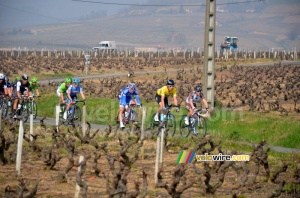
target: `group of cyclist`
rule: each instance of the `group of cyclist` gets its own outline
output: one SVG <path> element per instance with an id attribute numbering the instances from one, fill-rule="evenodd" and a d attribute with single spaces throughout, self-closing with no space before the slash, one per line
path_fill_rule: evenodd
<path id="1" fill-rule="evenodd" d="M 177 99 L 177 94 L 175 85 L 175 81 L 171 79 L 168 79 L 166 85 L 160 88 L 156 91 L 155 99 L 158 104 L 158 109 L 154 117 L 154 121 L 159 122 L 159 116 L 162 112 L 164 110 L 169 106 L 168 101 L 168 96 L 172 96 L 174 101 L 174 105 L 176 106 L 176 111 L 179 111 L 179 107 Z M 135 104 L 139 107 L 141 107 L 141 104 L 138 92 L 135 83 L 129 83 L 128 86 L 123 88 L 119 96 L 119 105 L 120 103 L 119 112 L 119 116 L 120 128 L 124 128 L 124 123 L 122 122 L 123 118 L 124 111 L 127 109 L 129 104 Z M 187 117 L 185 119 L 185 124 L 188 125 L 190 124 L 190 118 L 196 110 L 196 102 L 203 101 L 208 114 L 209 107 L 207 102 L 203 95 L 201 85 L 196 85 L 191 93 L 190 92 L 185 101 L 185 106 L 188 111 Z M 194 129 L 194 135 L 198 135 L 195 127 Z"/>
<path id="2" fill-rule="evenodd" d="M 13 108 L 13 116 L 15 119 L 18 103 L 22 96 L 34 96 L 34 91 L 39 98 L 40 95 L 38 81 L 37 77 L 33 77 L 29 82 L 29 75 L 24 74 L 20 77 L 22 78 L 16 77 L 15 81 L 10 83 L 8 77 L 1 73 L 0 74 L 0 95 L 12 97 L 14 99 Z M 56 92 L 59 99 L 58 104 L 60 105 L 64 103 L 67 104 L 66 110 L 63 115 L 63 119 L 67 119 L 67 113 L 73 103 L 74 105 L 77 99 L 77 94 L 80 93 L 82 100 L 86 101 L 86 98 L 82 88 L 80 85 L 80 78 L 75 78 L 67 77 L 64 82 L 59 85 Z M 141 106 L 141 101 L 139 97 L 138 91 L 135 83 L 129 83 L 127 86 L 120 90 L 119 99 L 119 110 L 118 119 L 120 124 L 120 128 L 124 128 L 123 117 L 124 113 L 128 109 L 129 105 L 136 105 L 139 109 Z M 166 85 L 156 90 L 155 99 L 158 104 L 158 108 L 156 113 L 154 117 L 154 121 L 158 122 L 160 120 L 159 115 L 169 106 L 168 101 L 168 96 L 172 96 L 176 107 L 176 111 L 179 111 L 179 107 L 177 99 L 177 93 L 174 80 L 168 78 Z M 191 93 L 190 92 L 185 101 L 185 107 L 188 111 L 187 117 L 185 119 L 185 124 L 189 126 L 190 118 L 196 109 L 196 103 L 202 100 L 208 113 L 209 108 L 208 104 L 202 92 L 202 89 L 200 85 L 196 85 Z M 197 130 L 193 132 L 197 135 Z"/>
<path id="3" fill-rule="evenodd" d="M 16 77 L 14 81 L 13 82 L 9 82 L 9 78 L 2 73 L 0 73 L 0 93 L 1 97 L 5 97 L 6 96 L 13 99 L 14 100 L 12 108 L 12 112 L 11 116 L 14 118 L 18 117 L 17 116 L 17 111 L 18 103 L 22 96 L 34 96 L 34 92 L 36 92 L 36 96 L 40 96 L 39 90 L 38 79 L 34 77 L 29 81 L 29 76 L 25 74 L 23 74 L 20 79 L 20 77 Z M 33 101 L 35 99 L 32 97 Z"/>
<path id="4" fill-rule="evenodd" d="M 80 80 L 79 78 L 75 78 L 67 77 L 64 82 L 59 85 L 56 92 L 58 97 L 59 97 L 59 101 L 58 104 L 60 105 L 64 103 L 67 105 L 65 112 L 63 112 L 63 119 L 67 120 L 67 113 L 68 113 L 71 106 L 72 105 L 76 103 L 77 99 L 77 95 L 79 92 L 83 101 L 85 101 L 86 100 L 85 95 L 81 86 L 80 85 Z"/>

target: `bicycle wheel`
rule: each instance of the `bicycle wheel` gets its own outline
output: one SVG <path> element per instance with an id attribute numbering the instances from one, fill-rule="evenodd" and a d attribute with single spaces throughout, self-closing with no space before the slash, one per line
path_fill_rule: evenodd
<path id="1" fill-rule="evenodd" d="M 195 127 L 197 127 L 199 136 L 201 136 L 205 137 L 207 132 L 207 123 L 205 118 L 201 116 L 200 115 L 196 123 L 197 126 Z"/>
<path id="2" fill-rule="evenodd" d="M 24 123 L 27 122 L 29 115 L 29 111 L 28 104 L 27 103 L 23 103 L 21 108 L 20 111 L 20 116 L 22 116 Z"/>
<path id="3" fill-rule="evenodd" d="M 33 102 L 28 103 L 30 108 L 29 107 L 30 111 L 30 114 L 33 114 L 33 119 L 36 119 L 37 115 L 37 105 L 35 101 L 31 101 Z"/>
<path id="4" fill-rule="evenodd" d="M 180 123 L 180 132 L 181 136 L 185 138 L 189 136 L 190 132 L 190 126 L 185 124 L 185 119 L 187 115 L 183 115 L 181 118 Z"/>
<path id="5" fill-rule="evenodd" d="M 175 135 L 176 129 L 176 120 L 174 115 L 170 113 L 167 116 L 166 130 L 168 131 L 168 135 L 172 137 Z"/>
<path id="6" fill-rule="evenodd" d="M 61 104 L 60 106 L 59 119 L 59 125 L 64 124 L 66 124 L 66 121 L 63 117 L 66 107 L 66 105 L 65 104 Z"/>
<path id="7" fill-rule="evenodd" d="M 1 115 L 3 119 L 6 118 L 8 111 L 8 107 L 9 109 L 7 101 L 5 100 L 4 99 L 1 110 L 2 111 L 2 115 Z"/>
<path id="8" fill-rule="evenodd" d="M 136 126 L 138 123 L 138 116 L 137 112 L 136 112 L 133 110 L 132 110 L 130 115 L 128 116 L 130 116 L 129 119 L 129 124 L 128 122 L 129 128 L 130 130 L 135 129 L 137 129 Z"/>
<path id="9" fill-rule="evenodd" d="M 73 117 L 75 122 L 80 122 L 82 118 L 82 117 L 81 113 L 82 115 L 81 110 L 79 106 L 75 106 L 74 108 L 74 112 L 72 113 L 74 113 L 74 117 Z"/>

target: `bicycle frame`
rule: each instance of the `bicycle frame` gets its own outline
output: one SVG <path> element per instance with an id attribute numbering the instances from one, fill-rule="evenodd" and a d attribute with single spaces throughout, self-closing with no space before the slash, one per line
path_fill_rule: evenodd
<path id="1" fill-rule="evenodd" d="M 160 128 L 158 129 L 164 128 L 166 132 L 169 129 L 167 128 L 171 129 L 170 132 L 170 136 L 174 136 L 176 129 L 176 121 L 175 117 L 171 112 L 171 108 L 174 106 L 172 105 L 168 105 L 165 110 L 163 110 L 159 116 L 160 121 L 158 123 L 154 121 L 154 119 L 155 113 L 152 117 L 152 120 L 150 128 L 154 129 L 154 126 L 158 126 Z M 160 132 L 160 131 L 159 129 L 157 132 L 157 136 Z M 163 121 L 161 118 L 163 114 Z"/>

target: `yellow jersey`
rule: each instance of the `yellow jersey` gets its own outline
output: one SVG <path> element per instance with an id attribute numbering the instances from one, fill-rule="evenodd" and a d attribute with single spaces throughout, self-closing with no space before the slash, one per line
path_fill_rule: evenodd
<path id="1" fill-rule="evenodd" d="M 168 96 L 173 95 L 174 98 L 176 95 L 176 89 L 174 86 L 173 88 L 170 92 L 167 86 L 163 86 L 163 87 L 157 90 L 157 94 L 160 96 L 165 95 L 163 96 Z"/>

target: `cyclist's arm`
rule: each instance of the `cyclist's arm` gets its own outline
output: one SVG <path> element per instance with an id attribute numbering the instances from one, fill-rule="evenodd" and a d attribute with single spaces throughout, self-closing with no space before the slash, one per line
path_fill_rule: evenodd
<path id="1" fill-rule="evenodd" d="M 39 89 L 37 87 L 36 91 L 36 95 L 39 96 L 40 96 Z"/>
<path id="2" fill-rule="evenodd" d="M 19 98 L 21 98 L 20 91 L 21 82 L 17 82 L 16 89 L 18 99 Z"/>
<path id="3" fill-rule="evenodd" d="M 173 90 L 173 94 L 174 104 L 176 106 L 178 106 L 177 96 L 176 92 L 176 88 L 174 86 Z"/>
<path id="4" fill-rule="evenodd" d="M 195 108 L 193 102 L 193 93 L 190 93 L 189 98 L 189 103 L 192 109 L 194 109 Z"/>
<path id="5" fill-rule="evenodd" d="M 84 91 L 80 92 L 81 94 L 82 100 L 86 100 L 85 95 L 83 92 Z"/>
<path id="6" fill-rule="evenodd" d="M 202 99 L 202 100 L 207 110 L 209 108 L 208 104 L 205 98 Z"/>
<path id="7" fill-rule="evenodd" d="M 64 100 L 64 90 L 67 90 L 65 89 L 66 87 L 64 83 L 62 83 L 59 88 L 60 98 L 60 100 L 61 104 Z"/>
<path id="8" fill-rule="evenodd" d="M 69 89 L 67 91 L 67 98 L 72 101 L 71 94 L 71 88 L 69 86 Z"/>
<path id="9" fill-rule="evenodd" d="M 137 91 L 136 90 L 135 95 L 136 99 L 135 97 L 137 105 L 141 105 L 140 99 Z"/>
<path id="10" fill-rule="evenodd" d="M 178 106 L 178 103 L 176 94 L 173 96 L 174 100 L 174 105 L 177 106 Z"/>

